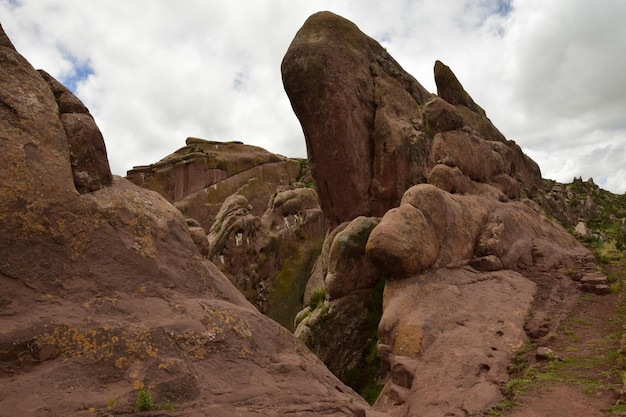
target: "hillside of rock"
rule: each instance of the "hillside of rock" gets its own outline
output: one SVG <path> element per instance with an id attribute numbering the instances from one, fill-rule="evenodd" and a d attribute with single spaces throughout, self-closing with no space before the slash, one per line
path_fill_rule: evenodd
<path id="1" fill-rule="evenodd" d="M 123 178 L 110 176 L 103 139 L 85 107 L 48 75 L 34 70 L 0 29 L 0 150 L 5 161 L 0 166 L 0 287 L 0 409 L 3 416 L 41 416 L 132 415 L 151 404 L 157 409 L 135 414 L 185 416 L 378 415 L 357 394 L 341 383 L 308 349 L 281 326 L 258 312 L 216 267 L 202 256 L 195 244 L 184 216 L 161 195 L 138 187 Z"/>
<path id="2" fill-rule="evenodd" d="M 284 57 L 281 68 L 285 88 L 304 131 L 312 170 L 325 216 L 338 227 L 326 238 L 323 250 L 307 288 L 306 308 L 298 315 L 296 333 L 343 380 L 356 379 L 360 391 L 372 390 L 372 370 L 380 392 L 374 408 L 394 416 L 463 416 L 485 412 L 501 400 L 508 377 L 507 368 L 515 350 L 531 338 L 538 343 L 559 325 L 567 306 L 578 298 L 580 284 L 571 278 L 586 274 L 594 256 L 559 224 L 548 219 L 540 204 L 544 187 L 539 168 L 514 141 L 507 140 L 465 90 L 450 68 L 437 60 L 433 68 L 438 95 L 429 93 L 380 46 L 351 22 L 328 11 L 312 15 L 299 30 Z M 368 302 L 383 282 L 382 308 L 377 312 Z M 358 353 L 345 339 L 367 341 Z M 375 338 L 362 339 L 375 325 Z M 325 333 L 339 339 L 337 344 L 324 339 Z"/>

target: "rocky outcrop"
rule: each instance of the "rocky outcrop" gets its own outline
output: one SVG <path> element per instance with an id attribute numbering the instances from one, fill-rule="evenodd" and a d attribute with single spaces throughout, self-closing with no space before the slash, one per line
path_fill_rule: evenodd
<path id="1" fill-rule="evenodd" d="M 296 318 L 295 335 L 307 344 L 335 375 L 345 379 L 349 373 L 365 368 L 367 356 L 376 344 L 376 330 L 382 307 L 381 300 L 375 301 L 382 296 L 382 288 L 375 288 L 377 283 L 382 280 L 380 273 L 365 255 L 365 246 L 371 231 L 378 223 L 378 219 L 360 216 L 350 222 L 346 222 L 337 227 L 326 237 L 321 254 L 317 260 L 305 292 L 305 307 Z"/>
<path id="2" fill-rule="evenodd" d="M 524 154 L 514 142 L 506 140 L 464 90 L 450 69 L 438 61 L 435 66 L 435 78 L 440 96 L 431 95 L 410 75 L 375 41 L 363 33 L 352 23 L 327 11 L 311 16 L 295 36 L 282 62 L 283 81 L 295 112 L 303 126 L 313 175 L 315 179 L 325 215 L 336 224 L 351 220 L 359 215 L 380 217 L 388 210 L 398 205 L 405 190 L 411 186 L 428 180 L 430 171 L 439 163 L 452 168 L 458 167 L 471 181 L 491 184 L 509 198 L 518 198 L 523 193 L 542 185 L 538 166 Z M 446 171 L 440 170 L 438 181 L 456 182 L 441 175 Z"/>
<path id="3" fill-rule="evenodd" d="M 109 185 L 87 193 L 78 193 L 73 178 L 70 140 L 63 124 L 53 90 L 13 47 L 7 37 L 0 30 L 0 150 L 6 163 L 0 165 L 2 196 L 0 202 L 0 344 L 0 408 L 4 414 L 14 416 L 53 415 L 72 416 L 122 414 L 134 414 L 139 388 L 144 387 L 157 407 L 174 406 L 173 415 L 303 415 L 377 416 L 359 396 L 340 382 L 312 354 L 285 329 L 258 312 L 211 262 L 202 257 L 194 244 L 185 217 L 161 196 L 116 176 Z"/>
<path id="4" fill-rule="evenodd" d="M 324 214 L 338 226 L 327 238 L 307 293 L 326 295 L 323 303 L 312 296 L 308 308 L 298 315 L 297 334 L 340 375 L 354 357 L 337 347 L 331 352 L 319 334 L 346 335 L 358 340 L 364 309 L 352 308 L 368 289 L 352 285 L 355 270 L 369 283 L 386 282 L 376 350 L 381 361 L 380 381 L 385 386 L 374 407 L 398 416 L 465 415 L 483 412 L 502 398 L 501 389 L 508 378 L 507 369 L 513 351 L 527 340 L 531 321 L 551 331 L 563 318 L 555 313 L 553 323 L 546 322 L 553 311 L 552 299 L 556 293 L 564 300 L 575 300 L 579 286 L 566 274 L 579 273 L 592 254 L 558 224 L 547 219 L 537 201 L 544 184 L 537 164 L 525 155 L 516 143 L 505 138 L 465 90 L 449 68 L 438 61 L 434 69 L 438 95 L 430 94 L 398 65 L 378 43 L 361 32 L 354 24 L 327 11 L 310 16 L 296 35 L 282 62 L 284 86 L 304 130 L 312 169 Z M 334 242 L 361 216 L 380 218 L 376 226 L 368 230 L 368 238 L 359 258 L 345 258 L 354 269 L 332 269 Z M 528 317 L 532 303 L 535 313 Z"/>
<path id="5" fill-rule="evenodd" d="M 158 192 L 170 201 L 188 218 L 198 223 L 200 229 L 193 229 L 196 242 L 210 260 L 215 263 L 261 312 L 268 314 L 287 328 L 292 328 L 294 315 L 302 308 L 301 296 L 328 225 L 320 209 L 316 191 L 310 187 L 312 182 L 306 161 L 287 158 L 240 142 L 220 142 L 188 137 L 185 146 L 152 165 L 135 167 L 127 173 L 127 178 L 138 185 Z M 291 287 L 295 294 L 284 290 Z"/>
<path id="6" fill-rule="evenodd" d="M 186 145 L 156 163 L 146 166 L 137 166 L 127 172 L 126 178 L 139 186 L 158 192 L 177 207 L 187 217 L 196 219 L 205 230 L 209 230 L 213 223 L 223 201 L 256 178 L 257 182 L 254 187 L 250 187 L 246 196 L 252 204 L 254 215 L 261 216 L 267 207 L 268 196 L 275 192 L 277 186 L 288 186 L 301 176 L 301 163 L 297 160 L 284 157 L 269 152 L 261 148 L 238 142 L 226 142 L 210 141 L 191 137 L 186 139 Z"/>
<path id="7" fill-rule="evenodd" d="M 86 107 L 64 86 L 43 70 L 38 70 L 51 89 L 57 103 L 61 122 L 68 140 L 73 177 L 76 188 L 80 193 L 92 192 L 111 185 L 112 178 L 103 137 L 93 118 Z"/>

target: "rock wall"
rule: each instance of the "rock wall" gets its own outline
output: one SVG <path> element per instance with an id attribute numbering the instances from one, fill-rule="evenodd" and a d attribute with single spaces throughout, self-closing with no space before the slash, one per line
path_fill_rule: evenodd
<path id="1" fill-rule="evenodd" d="M 0 165 L 0 287 L 0 408 L 5 416 L 68 416 L 134 414 L 139 388 L 146 388 L 156 407 L 174 406 L 175 411 L 153 411 L 148 414 L 233 416 L 238 415 L 316 415 L 374 416 L 383 414 L 372 411 L 364 401 L 329 372 L 324 365 L 285 329 L 258 312 L 213 264 L 201 256 L 192 239 L 186 220 L 165 198 L 116 176 L 109 182 L 105 165 L 88 163 L 92 158 L 79 156 L 98 154 L 102 162 L 102 148 L 86 140 L 74 141 L 77 130 L 68 127 L 66 118 L 55 95 L 56 89 L 19 54 L 0 29 L 0 150 L 5 162 Z M 77 185 L 72 166 L 80 167 L 78 178 L 91 180 Z M 87 138 L 99 137 L 91 127 Z"/>

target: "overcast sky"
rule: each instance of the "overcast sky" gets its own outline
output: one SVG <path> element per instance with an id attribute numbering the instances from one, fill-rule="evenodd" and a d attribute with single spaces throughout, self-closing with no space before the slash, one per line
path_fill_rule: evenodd
<path id="1" fill-rule="evenodd" d="M 306 147 L 299 122 L 292 111 L 281 82 L 280 63 L 294 35 L 309 15 L 321 10 L 330 10 L 352 21 L 387 48 L 391 55 L 429 91 L 436 92 L 432 68 L 437 58 L 450 66 L 466 89 L 508 139 L 514 140 L 539 164 L 544 177 L 570 183 L 573 177 L 592 178 L 597 184 L 616 193 L 626 192 L 626 0 L 521 0 L 517 1 L 491 0 L 332 0 L 0 0 L 0 23 L 20 53 L 35 67 L 45 69 L 75 92 L 89 108 L 104 135 L 112 171 L 121 176 L 134 166 L 153 163 L 183 146 L 187 136 L 223 141 L 239 140 L 290 157 L 306 157 Z"/>

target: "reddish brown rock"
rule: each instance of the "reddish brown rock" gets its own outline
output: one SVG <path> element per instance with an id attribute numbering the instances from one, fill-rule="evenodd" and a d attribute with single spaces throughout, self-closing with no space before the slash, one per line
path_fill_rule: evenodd
<path id="1" fill-rule="evenodd" d="M 432 168 L 441 163 L 457 169 L 475 182 L 492 184 L 509 198 L 516 199 L 521 195 L 520 189 L 529 190 L 542 186 L 539 168 L 513 141 L 507 141 L 465 90 L 450 69 L 439 61 L 435 65 L 435 76 L 439 97 L 432 95 L 400 67 L 378 43 L 364 34 L 352 23 L 329 12 L 321 12 L 310 17 L 296 35 L 283 60 L 282 72 L 285 88 L 304 130 L 313 175 L 316 180 L 323 211 L 335 224 L 352 219 L 359 215 L 380 217 L 391 208 L 397 206 L 404 191 L 413 185 L 426 182 Z M 457 188 L 446 179 L 442 184 L 453 191 Z M 433 176 L 433 183 L 441 183 L 444 178 Z M 462 193 L 468 187 L 460 187 Z"/>
<path id="2" fill-rule="evenodd" d="M 590 253 L 560 226 L 543 217 L 539 205 L 525 198 L 535 196 L 544 185 L 537 164 L 525 155 L 515 142 L 507 140 L 465 90 L 449 68 L 437 60 L 434 70 L 438 96 L 431 95 L 409 76 L 381 47 L 353 24 L 331 13 L 324 12 L 311 16 L 296 35 L 281 65 L 285 88 L 303 128 L 323 210 L 333 223 L 347 222 L 360 215 L 383 217 L 370 233 L 365 254 L 387 280 L 383 316 L 380 323 L 378 352 L 382 362 L 385 387 L 375 407 L 397 416 L 422 415 L 462 415 L 478 413 L 502 399 L 501 387 L 506 383 L 508 363 L 514 350 L 527 340 L 523 325 L 537 287 L 540 291 L 535 303 L 550 311 L 548 294 L 558 293 L 568 300 L 574 299 L 571 280 L 548 281 L 554 276 L 561 276 L 564 268 L 576 269 Z M 305 328 L 320 328 L 319 323 L 337 319 L 359 331 L 357 322 L 331 312 L 350 311 L 357 317 L 360 310 L 349 310 L 340 298 L 327 297 L 321 307 L 309 309 L 299 316 Z M 325 283 L 317 271 L 330 265 L 322 259 L 310 285 L 320 289 Z M 333 361 L 344 352 L 324 350 L 325 360 Z M 307 340 L 321 336 L 312 331 L 304 335 Z M 339 235 L 346 223 L 328 236 Z M 316 340 L 314 346 L 327 346 Z M 348 326 L 344 334 L 353 334 Z"/>
<path id="3" fill-rule="evenodd" d="M 288 158 L 271 153 L 261 148 L 237 142 L 225 142 L 209 141 L 197 138 L 188 138 L 185 146 L 152 165 L 134 168 L 128 172 L 127 178 L 141 186 L 158 192 L 170 201 L 187 217 L 195 219 L 208 235 L 203 240 L 198 229 L 194 230 L 197 242 L 208 247 L 207 258 L 215 263 L 260 311 L 269 315 L 290 329 L 295 313 L 302 308 L 301 297 L 310 270 L 311 258 L 317 256 L 326 228 L 326 220 L 321 211 L 315 189 L 307 187 L 311 182 L 306 161 Z M 293 288 L 289 293 L 281 288 Z"/>
<path id="4" fill-rule="evenodd" d="M 336 224 L 351 220 L 359 215 L 380 216 L 398 202 L 404 189 L 425 177 L 423 162 L 412 148 L 428 149 L 428 139 L 422 132 L 423 123 L 420 106 L 431 96 L 417 81 L 403 70 L 378 43 L 364 34 L 352 23 L 330 12 L 321 12 L 310 17 L 296 35 L 283 59 L 282 72 L 284 85 L 305 133 L 309 158 L 325 214 Z M 400 120 L 396 116 L 408 107 L 412 112 L 411 117 Z"/>
<path id="5" fill-rule="evenodd" d="M 93 118 L 83 103 L 64 86 L 43 70 L 38 70 L 51 89 L 59 108 L 60 118 L 66 133 L 70 149 L 70 158 L 74 182 L 77 190 L 81 193 L 92 192 L 112 184 L 112 176 L 108 162 L 106 149 L 103 137 Z"/>

